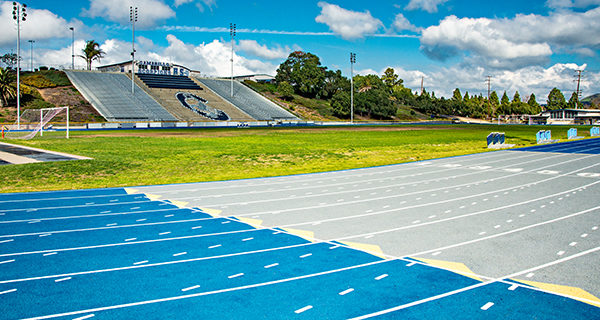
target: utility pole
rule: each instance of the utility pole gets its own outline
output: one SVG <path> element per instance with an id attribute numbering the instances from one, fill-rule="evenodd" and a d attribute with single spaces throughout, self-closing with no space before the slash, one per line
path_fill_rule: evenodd
<path id="1" fill-rule="evenodd" d="M 130 6 L 130 21 L 132 24 L 132 48 L 131 55 L 132 59 L 131 66 L 131 79 L 132 81 L 131 86 L 131 90 L 133 96 L 134 94 L 135 86 L 134 82 L 135 72 L 135 46 L 134 48 L 135 40 L 135 22 L 137 22 L 138 18 L 138 9 L 139 8 Z"/>
<path id="2" fill-rule="evenodd" d="M 353 77 L 353 66 L 355 62 L 356 64 L 356 54 L 354 53 L 350 53 L 351 73 L 351 113 L 350 111 L 351 119 L 351 124 L 353 124 L 354 113 L 353 108 L 354 110 L 353 96 L 354 98 Z"/>
<path id="3" fill-rule="evenodd" d="M 21 20 L 26 22 L 27 13 L 26 15 L 26 10 L 27 4 L 21 4 L 17 2 L 13 2 L 13 18 L 16 22 L 17 26 L 17 129 L 20 130 L 20 58 L 21 60 L 20 51 L 20 24 Z"/>
<path id="4" fill-rule="evenodd" d="M 74 56 L 75 58 L 74 51 L 74 27 L 69 27 L 69 31 L 70 29 L 72 33 L 72 70 L 74 70 Z"/>
<path id="5" fill-rule="evenodd" d="M 233 66 L 234 60 L 234 39 L 236 35 L 236 24 L 230 23 L 230 27 L 231 47 L 231 84 L 230 82 L 231 88 L 231 97 L 233 97 L 233 84 L 234 68 L 234 64 Z"/>
<path id="6" fill-rule="evenodd" d="M 577 78 L 578 79 L 573 81 L 577 82 L 576 97 L 577 95 L 576 109 L 578 109 L 580 105 L 580 101 L 579 103 L 581 96 L 580 85 L 582 74 L 584 70 L 576 70 L 577 74 L 576 76 Z"/>
<path id="7" fill-rule="evenodd" d="M 31 72 L 34 72 L 33 61 L 33 43 L 35 43 L 35 40 L 28 40 L 28 41 L 30 44 L 30 68 Z"/>
<path id="8" fill-rule="evenodd" d="M 488 93 L 487 95 L 488 99 L 488 103 L 490 103 L 491 87 L 491 78 L 493 77 L 488 75 L 485 82 L 487 83 L 488 87 Z"/>

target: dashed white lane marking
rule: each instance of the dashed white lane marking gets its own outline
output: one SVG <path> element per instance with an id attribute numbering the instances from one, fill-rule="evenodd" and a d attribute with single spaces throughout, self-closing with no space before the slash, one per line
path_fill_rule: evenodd
<path id="1" fill-rule="evenodd" d="M 416 264 L 416 262 L 412 262 L 405 265 L 408 267 L 411 267 Z"/>
<path id="2" fill-rule="evenodd" d="M 520 285 L 515 284 L 513 285 L 512 286 L 508 288 L 508 290 L 512 291 L 516 290 L 519 286 Z"/>
<path id="3" fill-rule="evenodd" d="M 199 286 L 201 285 L 195 285 L 193 286 L 181 289 L 182 292 L 187 292 L 185 291 L 193 290 L 201 287 Z"/>
<path id="4" fill-rule="evenodd" d="M 232 221 L 225 221 L 223 222 L 221 223 L 223 224 L 228 224 Z"/>
<path id="5" fill-rule="evenodd" d="M 585 238 L 589 235 L 586 233 L 585 233 L 581 235 L 581 238 Z"/>
<path id="6" fill-rule="evenodd" d="M 266 269 L 278 266 L 280 264 L 278 263 L 274 263 L 269 265 L 264 266 L 265 270 Z"/>
<path id="7" fill-rule="evenodd" d="M 123 240 L 126 242 L 133 241 L 137 240 L 137 238 L 130 238 Z"/>
<path id="8" fill-rule="evenodd" d="M 100 212 L 102 214 L 111 213 L 111 210 L 108 210 Z"/>
<path id="9" fill-rule="evenodd" d="M 172 233 L 169 231 L 167 232 L 162 232 L 158 234 L 160 235 L 166 235 Z"/>
<path id="10" fill-rule="evenodd" d="M 190 228 L 193 230 L 194 230 L 202 228 L 202 226 L 196 226 L 194 227 Z"/>
<path id="11" fill-rule="evenodd" d="M 309 254 L 305 254 L 298 257 L 301 258 L 302 258 L 302 259 L 307 257 L 312 256 L 312 253 L 307 253 Z"/>
<path id="12" fill-rule="evenodd" d="M 255 238 L 252 237 L 248 238 L 242 239 L 243 242 L 250 241 L 254 239 Z"/>
<path id="13" fill-rule="evenodd" d="M 591 229 L 594 231 L 598 230 L 598 226 L 595 226 Z"/>
<path id="14" fill-rule="evenodd" d="M 176 253 L 172 255 L 174 257 L 178 256 L 185 255 L 188 253 L 186 252 L 178 252 L 180 253 Z"/>
<path id="15" fill-rule="evenodd" d="M 116 223 L 113 223 L 105 225 L 108 227 L 115 226 L 118 224 Z"/>
<path id="16" fill-rule="evenodd" d="M 297 315 L 298 314 L 302 313 L 313 308 L 313 306 L 312 305 L 308 305 L 304 307 L 294 311 Z"/>
<path id="17" fill-rule="evenodd" d="M 137 219 L 136 222 L 140 222 L 147 221 L 147 219 Z"/>
<path id="18" fill-rule="evenodd" d="M 489 302 L 487 303 L 481 307 L 481 311 L 482 310 L 486 311 L 487 310 L 495 304 L 493 302 Z"/>
<path id="19" fill-rule="evenodd" d="M 6 243 L 14 241 L 14 239 L 7 239 L 9 240 L 4 240 L 0 241 L 0 245 L 2 243 Z"/>
<path id="20" fill-rule="evenodd" d="M 10 290 L 2 291 L 1 290 L 0 295 L 6 294 L 8 293 L 15 292 L 18 290 L 16 289 L 8 289 Z"/>
<path id="21" fill-rule="evenodd" d="M 132 207 L 131 210 L 136 210 L 142 208 L 138 206 L 139 207 Z"/>
<path id="22" fill-rule="evenodd" d="M 66 277 L 64 278 L 60 278 L 53 281 L 57 282 L 61 282 L 65 281 L 70 280 L 73 278 L 71 277 Z"/>
<path id="23" fill-rule="evenodd" d="M 209 246 L 208 249 L 212 249 L 217 248 L 223 246 L 220 244 L 216 244 L 218 245 Z"/>
<path id="24" fill-rule="evenodd" d="M 31 220 L 33 221 L 29 221 L 28 224 L 33 224 L 41 222 L 41 220 Z"/>
<path id="25" fill-rule="evenodd" d="M 477 235 L 484 235 L 488 232 L 482 231 L 484 232 L 481 232 Z"/>
<path id="26" fill-rule="evenodd" d="M 338 293 L 339 295 L 343 296 L 354 291 L 353 287 Z"/>
<path id="27" fill-rule="evenodd" d="M 534 273 L 529 273 L 525 276 L 528 278 L 530 278 L 534 276 Z"/>
<path id="28" fill-rule="evenodd" d="M 133 265 L 139 265 L 143 264 L 148 263 L 148 260 L 143 260 L 145 261 L 134 262 Z"/>
<path id="29" fill-rule="evenodd" d="M 562 250 L 556 253 L 558 254 L 556 255 L 561 256 L 565 254 L 565 251 L 562 251 Z"/>
<path id="30" fill-rule="evenodd" d="M 504 171 L 513 173 L 517 173 L 523 171 L 523 169 L 521 168 L 508 168 L 504 169 Z"/>
<path id="31" fill-rule="evenodd" d="M 437 252 L 432 253 L 432 256 L 436 256 L 442 253 L 441 251 L 437 251 Z"/>
<path id="32" fill-rule="evenodd" d="M 11 259 L 11 260 L 0 261 L 0 264 L 3 264 L 15 262 L 15 259 Z"/>
<path id="33" fill-rule="evenodd" d="M 494 228 L 497 229 L 501 227 L 501 225 L 495 225 Z"/>
<path id="34" fill-rule="evenodd" d="M 94 314 L 90 314 L 80 317 L 72 319 L 74 320 L 83 320 L 91 318 L 95 316 Z"/>
<path id="35" fill-rule="evenodd" d="M 387 275 L 389 274 L 383 274 L 381 275 L 374 278 L 374 279 L 378 281 L 383 279 L 389 276 Z"/>
<path id="36" fill-rule="evenodd" d="M 229 279 L 231 279 L 243 276 L 245 274 L 243 273 L 240 273 L 236 274 L 228 276 Z"/>
<path id="37" fill-rule="evenodd" d="M 577 245 L 577 242 L 572 242 L 568 245 L 572 247 L 573 247 Z"/>
<path id="38" fill-rule="evenodd" d="M 333 250 L 338 248 L 341 246 L 337 245 L 335 245 L 330 247 L 329 246 L 329 250 Z"/>
<path id="39" fill-rule="evenodd" d="M 174 217 L 174 214 L 170 214 L 168 215 L 163 216 L 166 218 L 173 217 Z"/>
<path id="40" fill-rule="evenodd" d="M 42 255 L 44 256 L 48 256 L 55 255 L 58 253 L 56 252 L 49 252 L 51 253 L 46 253 Z"/>
<path id="41" fill-rule="evenodd" d="M 538 174 L 551 175 L 555 175 L 561 172 L 553 170 L 542 170 L 537 172 Z"/>

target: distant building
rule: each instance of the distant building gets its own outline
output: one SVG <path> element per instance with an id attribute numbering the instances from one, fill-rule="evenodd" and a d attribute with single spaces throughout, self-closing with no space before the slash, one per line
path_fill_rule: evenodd
<path id="1" fill-rule="evenodd" d="M 531 115 L 529 122 L 531 124 L 563 124 L 567 125 L 572 124 L 587 125 L 600 124 L 600 110 L 596 109 L 557 109 L 553 110 L 548 110 L 543 112 L 538 115 Z"/>
<path id="2" fill-rule="evenodd" d="M 199 74 L 199 72 L 191 70 L 189 68 L 176 64 L 163 62 L 145 61 L 136 61 L 136 73 L 170 75 L 189 76 L 192 74 Z M 98 70 L 104 72 L 118 72 L 131 73 L 131 60 L 123 62 L 98 67 Z"/>
<path id="3" fill-rule="evenodd" d="M 275 77 L 265 74 L 254 74 L 254 75 L 234 76 L 233 78 L 238 81 L 250 80 L 255 82 L 262 83 L 274 83 L 275 81 Z"/>

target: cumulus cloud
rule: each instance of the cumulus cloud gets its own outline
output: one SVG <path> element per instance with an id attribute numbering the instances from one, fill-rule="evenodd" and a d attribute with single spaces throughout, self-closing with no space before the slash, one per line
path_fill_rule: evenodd
<path id="1" fill-rule="evenodd" d="M 600 7 L 584 12 L 558 12 L 552 13 L 548 16 L 534 15 L 518 15 L 512 19 L 464 18 L 449 16 L 443 19 L 439 25 L 429 27 L 422 32 L 421 41 L 421 50 L 430 58 L 443 61 L 451 57 L 463 55 L 478 63 L 489 67 L 515 69 L 531 65 L 540 65 L 546 63 L 551 55 L 557 50 L 573 47 L 582 48 L 600 48 L 600 38 L 589 36 L 593 34 L 600 34 Z"/>
<path id="2" fill-rule="evenodd" d="M 205 7 L 211 9 L 211 11 L 214 6 L 216 6 L 216 0 L 196 0 L 198 1 L 192 0 L 175 0 L 174 3 L 174 7 L 178 7 L 184 4 L 196 2 L 196 7 L 201 11 L 199 12 L 204 12 L 205 8 Z"/>
<path id="3" fill-rule="evenodd" d="M 556 9 L 573 8 L 588 8 L 594 6 L 600 5 L 600 0 L 548 0 L 545 5 L 550 8 Z"/>
<path id="4" fill-rule="evenodd" d="M 438 11 L 438 6 L 448 1 L 449 0 L 410 0 L 409 4 L 404 8 L 407 10 L 422 10 L 426 11 L 430 13 L 434 13 Z"/>
<path id="5" fill-rule="evenodd" d="M 393 29 L 397 31 L 403 31 L 405 30 L 419 32 L 423 29 L 417 27 L 410 22 L 402 13 L 398 13 L 400 14 L 397 14 L 394 21 L 392 25 Z"/>
<path id="6" fill-rule="evenodd" d="M 282 47 L 269 48 L 265 45 L 260 45 L 257 41 L 253 40 L 240 40 L 235 50 L 239 50 L 257 57 L 271 60 L 278 59 L 282 59 L 286 58 L 292 50 L 288 46 Z"/>
<path id="7" fill-rule="evenodd" d="M 319 2 L 318 5 L 321 9 L 320 15 L 316 17 L 315 22 L 326 24 L 334 33 L 339 35 L 344 39 L 349 40 L 353 39 L 364 38 L 366 35 L 373 34 L 383 26 L 382 22 L 371 15 L 369 11 L 359 12 L 348 10 L 336 5 L 325 2 Z"/>
<path id="8" fill-rule="evenodd" d="M 69 22 L 48 10 L 42 10 L 28 7 L 26 11 L 28 15 L 26 21 L 21 23 L 21 40 L 45 40 L 55 38 L 61 38 L 71 36 L 68 29 L 71 25 L 80 28 L 83 24 L 77 20 L 73 20 Z M 4 30 L 0 34 L 0 47 L 15 44 L 17 36 L 16 29 L 16 24 L 12 16 L 13 5 L 11 1 L 2 1 L 0 4 L 0 30 Z"/>
<path id="9" fill-rule="evenodd" d="M 99 17 L 123 24 L 128 24 L 130 19 L 129 7 L 134 6 L 138 7 L 138 21 L 137 25 L 141 28 L 150 28 L 155 26 L 165 20 L 174 17 L 175 13 L 170 7 L 160 0 L 90 0 L 90 9 L 83 9 L 83 14 L 92 18 Z"/>

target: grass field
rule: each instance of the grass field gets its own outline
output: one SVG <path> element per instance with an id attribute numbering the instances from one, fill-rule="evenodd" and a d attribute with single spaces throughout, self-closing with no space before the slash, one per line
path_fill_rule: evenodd
<path id="1" fill-rule="evenodd" d="M 0 166 L 0 179 L 4 182 L 0 188 L 0 192 L 12 192 L 148 185 L 237 179 L 317 172 L 384 165 L 488 151 L 484 138 L 492 131 L 506 132 L 507 143 L 523 146 L 535 144 L 535 133 L 544 127 L 534 126 L 483 126 L 477 125 L 417 126 L 406 126 L 342 128 L 305 128 L 215 129 L 113 131 L 86 131 L 72 132 L 70 140 L 48 137 L 38 138 L 28 141 L 8 141 L 29 146 L 90 157 L 95 160 L 41 163 L 20 165 Z M 553 127 L 553 139 L 565 139 L 568 127 Z M 588 127 L 580 127 L 581 133 Z"/>

